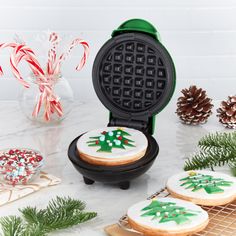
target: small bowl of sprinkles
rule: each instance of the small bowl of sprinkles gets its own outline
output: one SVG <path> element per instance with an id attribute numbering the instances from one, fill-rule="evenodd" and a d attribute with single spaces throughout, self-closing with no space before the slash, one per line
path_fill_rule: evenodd
<path id="1" fill-rule="evenodd" d="M 1 181 L 7 184 L 13 185 L 13 186 L 21 184 L 25 185 L 31 181 L 39 174 L 44 162 L 44 159 L 40 152 L 31 149 L 21 148 L 13 148 L 9 149 L 0 151 L 0 175 Z"/>

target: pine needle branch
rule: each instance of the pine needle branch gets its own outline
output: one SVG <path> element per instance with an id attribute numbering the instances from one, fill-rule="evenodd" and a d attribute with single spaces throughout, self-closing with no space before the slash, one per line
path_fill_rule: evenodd
<path id="1" fill-rule="evenodd" d="M 20 210 L 25 220 L 30 224 L 34 223 L 35 224 L 39 224 L 43 227 L 46 232 L 50 232 L 58 229 L 62 229 L 70 227 L 89 220 L 95 217 L 97 213 L 91 212 L 83 212 L 85 207 L 85 203 L 75 199 L 58 197 L 54 200 L 50 201 L 46 209 L 42 210 L 38 210 L 35 208 L 29 207 L 23 208 L 25 209 Z"/>
<path id="2" fill-rule="evenodd" d="M 37 208 L 35 207 L 29 207 L 29 206 L 22 209 L 19 209 L 19 210 L 22 214 L 25 220 L 30 224 L 39 224 L 43 223 L 45 219 L 44 219 L 46 211 L 44 210 L 37 210 Z"/>
<path id="3" fill-rule="evenodd" d="M 25 229 L 22 218 L 15 216 L 8 216 L 0 219 L 0 223 L 2 227 L 3 235 L 4 236 L 21 236 L 22 231 Z"/>
<path id="4" fill-rule="evenodd" d="M 81 211 L 85 209 L 85 203 L 75 199 L 73 199 L 69 197 L 65 198 L 59 197 L 57 196 L 55 200 L 52 200 L 50 201 L 46 210 L 47 210 L 48 214 L 56 214 L 54 213 L 59 212 L 63 209 L 67 212 L 74 211 L 72 210 L 77 210 L 77 209 Z"/>
<path id="5" fill-rule="evenodd" d="M 56 230 L 65 229 L 73 226 L 87 221 L 95 217 L 97 214 L 93 212 L 79 212 L 75 213 L 75 212 L 70 215 L 71 216 L 61 213 L 63 214 L 56 215 L 56 217 L 52 218 L 48 225 L 45 225 L 45 228 L 46 232 L 51 232 Z"/>
<path id="6" fill-rule="evenodd" d="M 192 170 L 197 169 L 212 168 L 212 169 L 217 166 L 222 166 L 226 164 L 234 165 L 235 164 L 236 166 L 236 132 L 232 132 L 234 133 L 220 133 L 210 134 L 205 136 L 200 140 L 198 144 L 200 148 L 200 151 L 194 155 L 185 162 L 184 170 Z"/>
<path id="7" fill-rule="evenodd" d="M 223 148 L 228 150 L 229 151 L 236 151 L 236 132 L 232 132 L 234 133 L 221 133 L 209 134 L 205 136 L 201 139 L 200 140 L 198 144 L 201 149 L 204 150 L 210 149 L 213 148 Z"/>
<path id="8" fill-rule="evenodd" d="M 38 224 L 26 224 L 26 228 L 25 229 L 20 236 L 45 236 L 47 235 L 45 230 L 44 229 L 43 227 L 42 229 L 42 225 Z"/>
<path id="9" fill-rule="evenodd" d="M 68 197 L 66 198 L 58 197 L 55 199 L 50 201 L 48 205 L 45 209 L 40 209 L 40 210 L 35 207 L 26 207 L 19 210 L 22 214 L 22 218 L 14 216 L 4 217 L 0 219 L 0 224 L 2 225 L 4 236 L 46 236 L 50 232 L 57 230 L 68 228 L 73 226 L 87 221 L 97 216 L 97 213 L 93 212 L 85 212 L 85 203 L 78 200 Z"/>

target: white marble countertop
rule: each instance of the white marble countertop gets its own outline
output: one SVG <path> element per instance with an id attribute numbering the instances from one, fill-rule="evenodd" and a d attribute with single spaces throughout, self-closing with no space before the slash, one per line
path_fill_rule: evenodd
<path id="1" fill-rule="evenodd" d="M 103 232 L 103 227 L 109 224 L 114 223 L 124 214 L 129 206 L 133 203 L 144 199 L 154 192 L 164 187 L 166 181 L 169 176 L 182 170 L 185 158 L 196 148 L 197 140 L 208 132 L 225 130 L 223 126 L 219 124 L 214 113 L 210 118 L 207 124 L 198 127 L 188 126 L 181 124 L 174 113 L 175 109 L 175 101 L 172 101 L 157 117 L 154 137 L 155 137 L 160 147 L 160 152 L 154 164 L 150 170 L 142 176 L 132 181 L 131 186 L 129 190 L 121 190 L 116 186 L 99 183 L 89 186 L 84 184 L 82 177 L 73 167 L 67 156 L 67 150 L 71 141 L 80 134 L 86 131 L 104 126 L 108 123 L 108 112 L 98 100 L 82 103 L 76 102 L 72 112 L 61 124 L 52 126 L 36 124 L 25 118 L 18 106 L 18 103 L 13 101 L 0 101 L 0 145 L 1 149 L 12 147 L 26 147 L 38 149 L 45 154 L 46 160 L 44 171 L 55 175 L 61 178 L 62 182 L 60 185 L 44 189 L 17 201 L 4 206 L 0 207 L 0 216 L 14 214 L 18 214 L 17 209 L 28 205 L 43 207 L 48 203 L 48 201 L 56 196 L 69 196 L 86 201 L 88 210 L 92 210 L 98 212 L 98 217 L 94 220 L 81 226 L 64 231 L 57 232 L 55 235 L 77 235 L 79 231 L 84 236 L 106 235 Z"/>

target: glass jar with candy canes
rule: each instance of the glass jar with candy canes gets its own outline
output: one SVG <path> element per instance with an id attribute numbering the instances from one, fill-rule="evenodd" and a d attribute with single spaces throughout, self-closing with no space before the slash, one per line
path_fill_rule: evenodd
<path id="1" fill-rule="evenodd" d="M 19 95 L 19 101 L 20 107 L 23 112 L 30 120 L 42 122 L 43 123 L 47 122 L 53 123 L 58 122 L 66 118 L 73 108 L 74 96 L 72 89 L 67 79 L 60 75 L 62 74 L 54 75 L 48 75 L 48 82 L 43 84 L 49 86 L 51 90 L 51 94 L 44 97 L 43 95 L 45 88 L 41 90 L 39 89 L 40 87 L 41 81 L 39 77 L 34 76 L 34 74 L 32 74 L 25 80 L 29 83 L 30 89 L 22 88 Z M 58 103 L 55 107 L 50 105 L 50 95 L 54 99 L 58 101 Z M 37 108 L 41 102 L 40 109 Z M 48 109 L 52 109 L 49 114 Z M 38 109 L 37 114 L 35 109 Z"/>
<path id="2" fill-rule="evenodd" d="M 78 38 L 74 39 L 69 46 L 68 50 L 60 54 L 58 52 L 58 45 L 61 40 L 57 34 L 54 32 L 49 35 L 49 40 L 51 47 L 48 52 L 48 58 L 46 66 L 46 70 L 41 66 L 33 50 L 24 43 L 4 43 L 0 44 L 0 49 L 7 48 L 13 48 L 10 59 L 10 64 L 13 74 L 26 89 L 21 93 L 19 101 L 20 101 L 20 105 L 24 113 L 27 117 L 40 122 L 50 122 L 59 121 L 66 117 L 72 107 L 73 99 L 73 93 L 69 84 L 61 75 L 61 67 L 62 63 L 68 56 L 73 48 L 78 45 L 82 45 L 84 50 L 82 58 L 79 64 L 76 68 L 79 72 L 85 64 L 89 53 L 89 46 L 87 42 Z M 27 62 L 32 72 L 31 76 L 27 79 L 23 78 L 23 77 L 19 70 L 19 63 L 24 60 Z M 0 67 L 0 76 L 3 72 L 1 66 Z"/>

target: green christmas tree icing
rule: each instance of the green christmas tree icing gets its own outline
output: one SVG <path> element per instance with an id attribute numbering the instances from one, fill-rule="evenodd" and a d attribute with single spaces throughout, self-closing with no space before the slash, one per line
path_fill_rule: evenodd
<path id="1" fill-rule="evenodd" d="M 116 130 L 108 131 L 103 131 L 100 136 L 92 137 L 89 138 L 92 139 L 87 142 L 88 146 L 96 146 L 101 147 L 96 151 L 99 152 L 112 152 L 112 149 L 115 148 L 125 149 L 125 146 L 134 147 L 135 147 L 134 142 L 134 141 L 127 138 L 125 137 L 128 136 L 132 136 L 127 132 L 125 131 L 121 128 L 117 128 Z"/>
<path id="2" fill-rule="evenodd" d="M 185 189 L 192 189 L 193 192 L 195 192 L 201 189 L 203 189 L 209 194 L 221 193 L 224 192 L 223 186 L 224 187 L 232 186 L 233 182 L 224 180 L 225 179 L 219 178 L 214 178 L 213 176 L 209 175 L 200 174 L 195 172 L 190 172 L 188 177 L 186 177 L 179 180 L 184 182 L 181 185 L 181 186 L 185 186 Z"/>
<path id="3" fill-rule="evenodd" d="M 186 208 L 181 206 L 177 206 L 176 203 L 170 202 L 163 202 L 156 200 L 152 200 L 152 202 L 146 207 L 141 210 L 146 212 L 141 215 L 143 217 L 148 217 L 152 216 L 152 220 L 160 220 L 157 222 L 162 223 L 172 221 L 176 222 L 178 224 L 182 224 L 186 222 L 189 222 L 191 217 L 196 216 L 199 212 L 186 209 Z"/>

